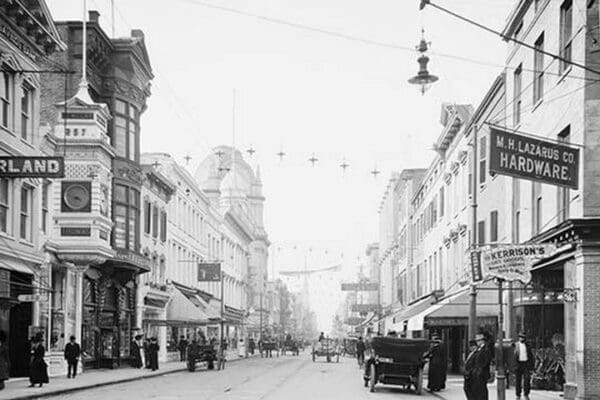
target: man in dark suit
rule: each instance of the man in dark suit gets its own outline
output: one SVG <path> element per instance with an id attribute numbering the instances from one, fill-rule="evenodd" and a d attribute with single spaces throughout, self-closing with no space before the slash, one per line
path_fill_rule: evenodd
<path id="1" fill-rule="evenodd" d="M 472 375 L 472 390 L 473 398 L 479 400 L 488 400 L 488 395 L 487 382 L 490 377 L 490 365 L 492 357 L 489 348 L 485 335 L 481 334 L 477 334 L 475 339 L 477 344 L 477 349 L 474 355 L 474 369 Z"/>
<path id="2" fill-rule="evenodd" d="M 70 342 L 66 344 L 64 351 L 64 357 L 68 364 L 68 378 L 75 378 L 77 373 L 78 360 L 80 356 L 81 351 L 80 346 L 75 340 L 76 340 L 75 336 L 71 335 L 70 338 Z"/>
<path id="3" fill-rule="evenodd" d="M 180 353 L 180 361 L 186 361 L 186 353 L 188 345 L 188 342 L 184 335 L 181 335 L 180 338 L 178 345 L 178 349 Z"/>
<path id="4" fill-rule="evenodd" d="M 473 376 L 475 368 L 475 362 L 477 347 L 477 342 L 474 340 L 469 340 L 469 353 L 465 361 L 464 372 L 464 385 L 463 387 L 467 400 L 478 400 L 474 397 L 473 388 Z"/>
<path id="5" fill-rule="evenodd" d="M 524 399 L 529 400 L 531 372 L 534 367 L 535 359 L 530 345 L 526 341 L 526 334 L 522 331 L 519 335 L 519 341 L 515 345 L 515 355 L 514 353 L 515 365 L 516 391 L 516 399 L 519 400 L 521 399 L 522 388 L 523 389 Z"/>

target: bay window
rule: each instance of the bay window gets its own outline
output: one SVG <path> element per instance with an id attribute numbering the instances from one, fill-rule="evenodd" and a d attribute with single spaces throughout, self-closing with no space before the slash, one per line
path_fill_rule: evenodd
<path id="1" fill-rule="evenodd" d="M 113 238 L 115 247 L 137 251 L 139 246 L 139 236 L 138 232 L 139 224 L 139 191 L 133 188 L 116 183 L 114 193 L 114 220 L 115 224 Z"/>
<path id="2" fill-rule="evenodd" d="M 137 161 L 137 144 L 138 146 L 137 136 L 139 121 L 139 113 L 136 107 L 133 105 L 117 99 L 115 105 L 115 128 L 113 134 L 113 144 L 117 151 L 118 157 L 126 158 L 132 161 Z"/>

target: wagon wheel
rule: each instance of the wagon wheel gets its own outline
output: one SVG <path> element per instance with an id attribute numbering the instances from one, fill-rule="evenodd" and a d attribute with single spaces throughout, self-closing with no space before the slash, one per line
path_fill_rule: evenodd
<path id="1" fill-rule="evenodd" d="M 376 367 L 374 363 L 370 366 L 369 386 L 370 393 L 371 392 L 375 392 L 376 378 Z"/>
<path id="2" fill-rule="evenodd" d="M 423 380 L 423 368 L 419 368 L 417 378 L 417 380 L 415 384 L 415 392 L 417 395 L 421 395 L 422 394 Z"/>

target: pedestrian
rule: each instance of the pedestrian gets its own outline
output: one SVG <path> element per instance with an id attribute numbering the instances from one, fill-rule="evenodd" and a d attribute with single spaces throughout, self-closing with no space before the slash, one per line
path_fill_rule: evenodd
<path id="1" fill-rule="evenodd" d="M 526 342 L 526 333 L 523 332 L 519 333 L 519 340 L 515 347 L 515 368 L 516 390 L 516 399 L 521 400 L 521 393 L 523 392 L 525 400 L 529 400 L 531 372 L 534 367 L 534 355 L 531 346 Z"/>
<path id="2" fill-rule="evenodd" d="M 180 338 L 178 345 L 178 347 L 180 354 L 180 361 L 186 361 L 186 351 L 188 344 L 188 342 L 184 335 L 181 335 Z"/>
<path id="3" fill-rule="evenodd" d="M 144 356 L 143 357 L 144 361 L 144 365 L 146 369 L 150 369 L 151 368 L 150 363 L 150 354 L 149 352 L 150 338 L 146 337 L 143 342 L 143 352 Z"/>
<path id="4" fill-rule="evenodd" d="M 0 330 L 0 390 L 3 390 L 5 387 L 5 381 L 9 379 L 10 363 L 7 341 L 7 336 L 5 331 Z"/>
<path id="5" fill-rule="evenodd" d="M 249 338 L 249 350 L 251 355 L 254 355 L 255 348 L 256 344 L 254 338 Z"/>
<path id="6" fill-rule="evenodd" d="M 76 341 L 75 336 L 71 335 L 69 343 L 66 344 L 64 351 L 64 357 L 67 362 L 68 366 L 68 373 L 67 378 L 75 378 L 77 374 L 78 362 L 81 352 L 80 345 Z"/>
<path id="7" fill-rule="evenodd" d="M 432 345 L 426 356 L 429 360 L 428 383 L 428 389 L 432 392 L 436 392 L 445 389 L 447 362 L 446 356 L 441 340 L 440 336 L 436 334 L 432 338 Z"/>
<path id="8" fill-rule="evenodd" d="M 137 334 L 134 338 L 134 340 L 131 347 L 132 365 L 135 368 L 142 368 L 144 365 L 144 357 L 143 350 L 142 335 Z"/>
<path id="9" fill-rule="evenodd" d="M 474 340 L 469 340 L 469 352 L 465 361 L 464 370 L 464 382 L 463 387 L 467 400 L 479 400 L 474 397 L 473 388 L 473 383 L 475 367 L 475 357 L 477 349 L 477 342 Z"/>
<path id="10" fill-rule="evenodd" d="M 148 346 L 149 364 L 149 368 L 153 371 L 159 369 L 158 358 L 158 354 L 160 347 L 157 342 L 157 338 L 156 337 L 152 337 Z"/>
<path id="11" fill-rule="evenodd" d="M 325 337 L 324 332 L 321 332 L 318 338 L 319 343 L 320 342 L 325 339 Z"/>
<path id="12" fill-rule="evenodd" d="M 47 365 L 44 359 L 45 353 L 45 349 L 43 345 L 43 335 L 39 332 L 34 338 L 34 342 L 32 350 L 32 356 L 30 364 L 30 387 L 34 387 L 35 384 L 38 384 L 40 388 L 45 383 L 49 383 L 49 380 L 47 370 Z"/>
<path id="13" fill-rule="evenodd" d="M 361 369 L 365 361 L 365 353 L 366 347 L 364 342 L 362 336 L 360 336 L 356 344 L 356 354 L 359 367 Z"/>
<path id="14" fill-rule="evenodd" d="M 490 365 L 492 357 L 488 347 L 489 347 L 484 334 L 477 334 L 475 338 L 477 345 L 477 349 L 475 353 L 474 368 L 472 375 L 472 390 L 473 398 L 477 400 L 488 400 L 488 393 L 487 384 L 490 377 Z"/>

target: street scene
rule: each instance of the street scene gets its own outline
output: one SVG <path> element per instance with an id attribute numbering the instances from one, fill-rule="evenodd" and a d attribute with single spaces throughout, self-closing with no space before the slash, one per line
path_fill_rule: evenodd
<path id="1" fill-rule="evenodd" d="M 252 0 L 0 0 L 0 399 L 303 399 L 424 398 L 482 400 L 600 399 L 600 6 L 599 0 Z"/>

